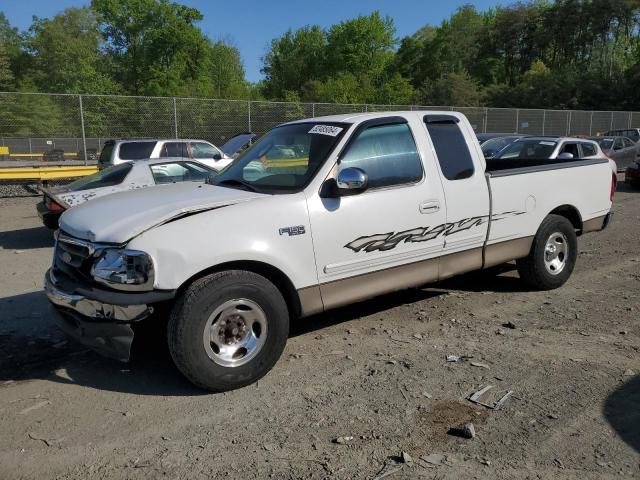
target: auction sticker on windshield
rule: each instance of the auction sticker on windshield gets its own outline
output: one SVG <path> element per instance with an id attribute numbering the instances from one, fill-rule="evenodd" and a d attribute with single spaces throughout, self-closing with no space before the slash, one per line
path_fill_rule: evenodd
<path id="1" fill-rule="evenodd" d="M 323 125 L 316 125 L 307 133 L 314 134 L 319 134 L 326 135 L 334 137 L 338 135 L 343 129 L 343 128 L 335 126 Z"/>

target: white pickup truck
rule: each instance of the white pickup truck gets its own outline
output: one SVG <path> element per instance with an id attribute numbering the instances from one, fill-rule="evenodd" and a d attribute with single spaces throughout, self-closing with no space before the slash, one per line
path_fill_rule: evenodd
<path id="1" fill-rule="evenodd" d="M 82 342 L 111 357 L 127 361 L 136 322 L 162 320 L 157 311 L 169 311 L 168 346 L 178 368 L 198 387 L 220 392 L 246 385 L 266 375 L 281 355 L 288 337 L 290 319 L 304 317 L 371 297 L 515 260 L 522 280 L 535 289 L 554 289 L 566 283 L 576 263 L 578 235 L 605 228 L 610 219 L 615 180 L 608 159 L 510 160 L 485 161 L 471 126 L 463 115 L 451 112 L 416 111 L 333 116 L 292 122 L 273 129 L 206 185 L 185 183 L 109 195 L 67 211 L 61 217 L 52 266 L 46 275 L 45 288 L 64 329 Z"/>

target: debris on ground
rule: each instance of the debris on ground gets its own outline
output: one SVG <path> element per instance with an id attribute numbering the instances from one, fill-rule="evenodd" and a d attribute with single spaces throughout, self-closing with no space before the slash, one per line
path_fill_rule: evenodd
<path id="1" fill-rule="evenodd" d="M 427 455 L 424 455 L 420 457 L 420 461 L 421 460 L 429 464 L 438 466 L 443 464 L 443 462 L 445 458 L 445 456 L 441 454 L 431 454 Z"/>
<path id="2" fill-rule="evenodd" d="M 634 370 L 628 369 L 624 371 L 623 376 L 634 376 L 635 374 Z"/>
<path id="3" fill-rule="evenodd" d="M 405 464 L 409 465 L 413 464 L 413 459 L 409 453 L 403 451 L 401 455 L 402 460 Z"/>
<path id="4" fill-rule="evenodd" d="M 352 436 L 339 436 L 333 440 L 333 443 L 340 444 L 345 444 L 350 442 L 355 438 Z"/>
<path id="5" fill-rule="evenodd" d="M 32 440 L 41 441 L 47 446 L 50 447 L 54 446 L 57 443 L 64 439 L 62 438 L 47 438 L 36 435 L 29 433 L 28 435 Z"/>
<path id="6" fill-rule="evenodd" d="M 447 362 L 452 363 L 457 363 L 460 359 L 460 357 L 455 355 L 447 355 L 446 360 Z"/>
<path id="7" fill-rule="evenodd" d="M 489 365 L 483 363 L 477 362 L 470 362 L 471 366 L 488 369 L 490 368 Z"/>
<path id="8" fill-rule="evenodd" d="M 485 393 L 495 387 L 491 385 L 487 385 L 486 387 L 482 388 L 474 393 L 468 397 L 468 400 L 474 403 L 485 407 L 494 410 L 499 410 L 510 396 L 513 394 L 513 391 L 507 391 L 502 397 L 492 404 L 483 403 L 480 399 Z"/>
<path id="9" fill-rule="evenodd" d="M 385 462 L 382 468 L 378 472 L 375 476 L 371 477 L 371 480 L 380 480 L 384 478 L 388 477 L 400 471 L 405 465 L 400 458 L 389 457 Z"/>
<path id="10" fill-rule="evenodd" d="M 510 321 L 505 323 L 504 323 L 501 325 L 505 328 L 512 329 L 516 329 L 516 325 Z"/>
<path id="11" fill-rule="evenodd" d="M 475 429 L 473 423 L 465 423 L 463 426 L 462 431 L 465 438 L 471 439 L 475 438 L 476 434 Z"/>

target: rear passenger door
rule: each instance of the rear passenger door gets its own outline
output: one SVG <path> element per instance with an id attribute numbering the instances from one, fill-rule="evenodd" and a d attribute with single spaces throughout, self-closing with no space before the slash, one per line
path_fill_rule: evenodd
<path id="1" fill-rule="evenodd" d="M 486 237 L 489 220 L 489 194 L 484 172 L 478 161 L 482 152 L 477 144 L 471 141 L 474 137 L 467 124 L 454 115 L 426 115 L 423 120 L 428 133 L 441 175 L 446 201 L 446 227 L 443 232 L 443 256 L 440 263 L 440 277 L 447 277 L 459 272 L 479 268 L 482 264 L 482 247 Z"/>

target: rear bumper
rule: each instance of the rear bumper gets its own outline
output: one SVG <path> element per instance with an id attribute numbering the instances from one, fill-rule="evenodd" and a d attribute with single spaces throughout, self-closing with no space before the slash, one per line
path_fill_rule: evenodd
<path id="1" fill-rule="evenodd" d="M 77 292 L 67 284 L 63 286 L 63 282 L 58 282 L 50 270 L 46 272 L 44 289 L 55 313 L 56 323 L 64 332 L 84 345 L 107 357 L 125 362 L 129 360 L 134 333 L 131 325 L 146 318 L 153 312 L 153 306 L 144 303 L 128 305 L 105 303 Z"/>

